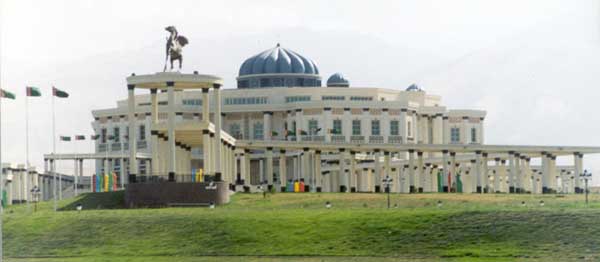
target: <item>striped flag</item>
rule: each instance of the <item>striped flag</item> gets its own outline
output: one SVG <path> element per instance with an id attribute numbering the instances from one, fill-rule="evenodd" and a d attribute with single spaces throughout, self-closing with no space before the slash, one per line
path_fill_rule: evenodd
<path id="1" fill-rule="evenodd" d="M 55 96 L 61 98 L 66 98 L 70 95 L 66 92 L 56 88 L 53 85 L 52 90 L 53 96 Z"/>
<path id="2" fill-rule="evenodd" d="M 69 136 L 60 136 L 60 140 L 63 141 L 68 141 L 66 142 L 71 141 L 71 137 Z"/>
<path id="3" fill-rule="evenodd" d="M 85 136 L 83 135 L 76 135 L 75 138 L 75 140 L 85 140 Z"/>
<path id="4" fill-rule="evenodd" d="M 30 86 L 26 87 L 26 95 L 32 97 L 40 97 L 41 95 L 41 91 L 36 87 L 28 87 Z"/>
<path id="5" fill-rule="evenodd" d="M 13 94 L 15 93 L 12 93 L 3 89 L 0 89 L 0 97 L 4 98 L 13 99 L 13 100 L 17 97 Z"/>
<path id="6" fill-rule="evenodd" d="M 91 135 L 90 138 L 92 140 L 96 140 L 100 138 L 100 135 Z"/>

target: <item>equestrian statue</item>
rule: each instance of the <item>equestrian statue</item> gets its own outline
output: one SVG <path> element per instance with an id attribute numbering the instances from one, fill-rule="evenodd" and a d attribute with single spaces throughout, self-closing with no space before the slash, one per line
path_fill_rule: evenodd
<path id="1" fill-rule="evenodd" d="M 179 63 L 179 71 L 182 67 L 182 51 L 183 47 L 189 43 L 188 39 L 186 37 L 179 35 L 177 29 L 173 26 L 169 26 L 164 29 L 170 33 L 170 35 L 167 40 L 166 47 L 166 53 L 165 64 L 163 72 L 167 70 L 167 62 L 170 56 L 170 65 L 171 65 L 170 69 L 173 70 L 173 62 L 178 59 Z"/>

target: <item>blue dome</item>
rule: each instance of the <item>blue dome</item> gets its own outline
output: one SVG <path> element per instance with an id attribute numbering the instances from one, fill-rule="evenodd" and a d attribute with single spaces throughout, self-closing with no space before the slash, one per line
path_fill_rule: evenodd
<path id="1" fill-rule="evenodd" d="M 327 82 L 327 86 L 330 87 L 349 87 L 350 84 L 348 80 L 344 78 L 344 76 L 343 75 L 339 73 L 335 73 L 328 78 Z"/>
<path id="2" fill-rule="evenodd" d="M 310 74 L 319 75 L 319 70 L 313 61 L 300 55 L 293 51 L 281 47 L 278 43 L 276 47 L 262 52 L 254 56 L 247 59 L 241 66 L 239 70 L 239 76 L 261 74 Z"/>
<path id="3" fill-rule="evenodd" d="M 416 84 L 411 84 L 407 89 L 406 87 L 406 91 L 424 91 Z"/>

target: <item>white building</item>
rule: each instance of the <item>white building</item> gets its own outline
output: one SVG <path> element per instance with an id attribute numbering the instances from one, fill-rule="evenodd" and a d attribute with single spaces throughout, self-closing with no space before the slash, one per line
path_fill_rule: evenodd
<path id="1" fill-rule="evenodd" d="M 448 185 L 446 174 L 451 173 L 450 184 L 457 183 L 457 174 L 462 175 L 463 192 L 504 191 L 557 191 L 559 178 L 542 181 L 556 173 L 580 173 L 582 167 L 576 160 L 573 166 L 558 168 L 549 164 L 560 154 L 581 155 L 583 151 L 576 148 L 567 153 L 554 148 L 536 148 L 521 152 L 521 147 L 491 148 L 484 145 L 484 123 L 486 112 L 481 110 L 445 108 L 440 97 L 426 92 L 415 85 L 405 88 L 381 88 L 355 87 L 339 73 L 328 78 L 326 86 L 322 86 L 318 68 L 313 61 L 279 45 L 249 58 L 240 67 L 236 88 L 210 90 L 210 98 L 220 95 L 221 128 L 246 147 L 236 149 L 230 183 L 249 186 L 263 183 L 285 186 L 285 181 L 307 179 L 306 184 L 324 191 L 380 191 L 382 186 L 381 180 L 386 174 L 396 179 L 392 187 L 395 192 L 422 191 L 435 191 L 438 184 L 446 190 Z M 129 125 L 128 113 L 130 100 L 119 100 L 114 108 L 94 110 L 92 126 L 99 137 L 96 141 L 96 155 L 106 154 L 106 159 L 96 161 L 96 173 L 102 173 L 108 170 L 121 173 L 127 157 Z M 161 142 L 151 142 L 154 136 L 159 141 L 168 140 L 152 127 L 152 94 L 135 95 L 135 136 L 137 153 L 148 156 L 137 161 L 137 176 L 165 176 L 172 171 L 150 164 L 151 155 L 164 163 L 172 160 L 158 153 Z M 208 89 L 201 91 L 179 90 L 175 89 L 172 106 L 168 104 L 169 98 L 164 90 L 156 95 L 158 106 L 158 123 L 166 124 L 169 110 L 175 110 L 175 123 L 198 122 L 202 120 L 203 98 Z M 189 175 L 194 170 L 204 168 L 202 149 L 177 142 L 177 175 Z M 543 157 L 544 167 L 529 167 L 530 157 Z M 321 154 L 321 149 L 315 145 L 337 145 L 349 145 Z M 284 148 L 273 148 L 280 141 L 296 142 L 291 150 Z M 210 99 L 210 120 L 215 123 L 215 99 Z M 244 156 L 250 156 L 249 170 L 244 171 Z M 578 179 L 572 178 L 572 191 L 579 187 Z M 275 169 L 273 162 L 274 155 L 280 159 Z M 470 174 L 478 173 L 477 178 L 467 178 Z M 207 170 L 208 176 L 219 172 Z M 439 182 L 438 171 L 444 178 Z M 108 157 L 117 154 L 122 157 Z M 308 172 L 313 174 L 309 180 Z"/>

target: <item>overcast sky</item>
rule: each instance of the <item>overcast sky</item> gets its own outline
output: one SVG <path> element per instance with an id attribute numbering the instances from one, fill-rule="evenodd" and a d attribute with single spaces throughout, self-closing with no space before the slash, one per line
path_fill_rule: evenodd
<path id="1" fill-rule="evenodd" d="M 44 97 L 30 99 L 30 162 L 43 170 L 43 154 L 52 151 L 50 87 L 54 85 L 71 93 L 69 100 L 56 100 L 57 135 L 91 134 L 92 110 L 115 106 L 116 100 L 126 98 L 125 77 L 133 72 L 140 74 L 163 70 L 165 26 L 173 25 L 191 41 L 184 51 L 184 71 L 197 71 L 223 76 L 226 88 L 234 88 L 237 72 L 244 59 L 279 44 L 315 60 L 324 79 L 334 72 L 341 72 L 356 86 L 402 89 L 415 82 L 429 93 L 441 95 L 445 105 L 455 109 L 487 109 L 485 139 L 488 144 L 567 145 L 600 146 L 600 123 L 597 119 L 600 77 L 599 1 L 522 1 L 456 1 L 229 1 L 68 1 L 0 0 L 1 58 L 1 87 L 17 94 L 18 100 L 2 100 L 2 162 L 25 162 L 25 85 L 41 86 Z M 93 143 L 87 142 L 58 143 L 58 152 L 91 152 Z M 585 156 L 584 166 L 600 173 L 600 157 Z M 73 163 L 61 163 L 59 169 L 71 173 Z M 558 159 L 566 164 L 572 164 L 570 158 Z M 91 161 L 85 168 L 91 172 Z"/>

